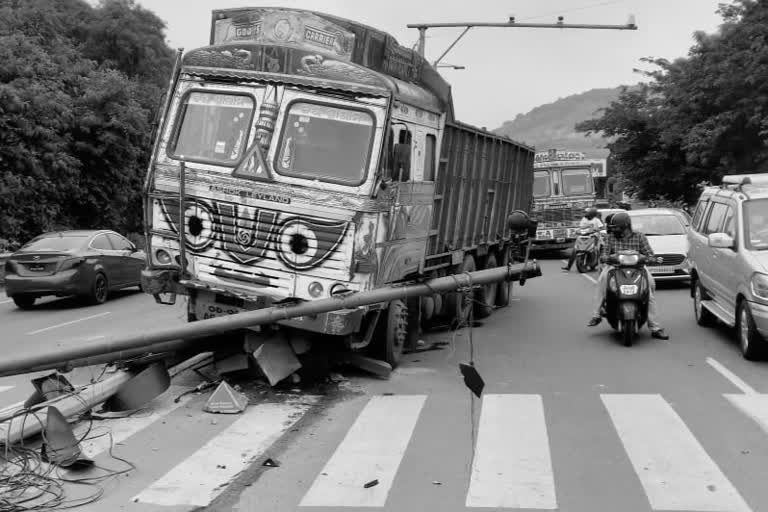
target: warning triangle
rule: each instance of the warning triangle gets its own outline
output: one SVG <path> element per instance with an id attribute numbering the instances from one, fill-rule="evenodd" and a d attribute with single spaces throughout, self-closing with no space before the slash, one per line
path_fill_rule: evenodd
<path id="1" fill-rule="evenodd" d="M 226 381 L 222 381 L 210 397 L 204 407 L 204 411 L 212 413 L 237 414 L 244 411 L 248 403 L 248 399 L 245 395 L 234 390 Z"/>

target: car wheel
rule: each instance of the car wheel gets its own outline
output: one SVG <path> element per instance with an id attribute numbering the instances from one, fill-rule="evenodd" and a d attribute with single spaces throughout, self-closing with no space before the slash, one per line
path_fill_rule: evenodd
<path id="1" fill-rule="evenodd" d="M 694 311 L 695 317 L 698 325 L 708 327 L 706 326 L 711 326 L 715 323 L 716 317 L 708 310 L 703 306 L 704 292 L 700 283 L 697 280 L 694 285 L 693 297 Z"/>
<path id="2" fill-rule="evenodd" d="M 16 295 L 12 297 L 12 298 L 17 307 L 21 309 L 28 309 L 32 308 L 36 300 L 36 297 L 27 295 Z"/>
<path id="3" fill-rule="evenodd" d="M 763 342 L 759 333 L 758 333 L 747 302 L 743 299 L 739 304 L 737 312 L 737 329 L 740 347 L 744 358 L 748 360 L 756 360 L 762 357 L 764 351 Z"/>
<path id="4" fill-rule="evenodd" d="M 106 302 L 108 295 L 108 283 L 106 277 L 103 273 L 97 273 L 94 281 L 90 297 L 92 303 L 97 305 Z"/>

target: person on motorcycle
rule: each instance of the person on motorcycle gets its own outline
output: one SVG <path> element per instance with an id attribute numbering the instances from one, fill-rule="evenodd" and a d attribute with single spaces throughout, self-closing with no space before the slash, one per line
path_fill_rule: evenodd
<path id="1" fill-rule="evenodd" d="M 584 217 L 581 220 L 579 224 L 579 229 L 592 229 L 596 232 L 599 232 L 604 226 L 603 222 L 600 220 L 598 210 L 592 207 L 586 209 Z M 571 252 L 567 265 L 561 268 L 564 271 L 570 271 L 576 259 L 576 254 L 575 245 Z"/>
<path id="2" fill-rule="evenodd" d="M 631 220 L 628 214 L 624 212 L 618 212 L 611 217 L 608 227 L 608 235 L 601 252 L 601 261 L 606 263 L 608 256 L 627 250 L 634 250 L 648 258 L 654 258 L 654 254 L 645 235 L 641 233 L 632 231 Z M 665 332 L 658 320 L 658 312 L 655 297 L 655 282 L 647 266 L 645 269 L 649 284 L 648 317 L 647 322 L 653 338 L 666 340 L 670 338 Z M 600 273 L 595 291 L 593 316 L 588 323 L 589 327 L 597 326 L 602 320 L 601 310 L 606 295 L 607 275 L 611 265 L 605 265 Z"/>

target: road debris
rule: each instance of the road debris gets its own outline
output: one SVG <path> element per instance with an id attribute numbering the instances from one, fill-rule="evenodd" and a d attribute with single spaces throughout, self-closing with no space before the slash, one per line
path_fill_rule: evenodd
<path id="1" fill-rule="evenodd" d="M 377 479 L 373 479 L 375 480 L 370 481 L 365 484 L 364 483 L 364 488 L 370 488 L 375 486 L 379 484 L 379 482 Z"/>
<path id="2" fill-rule="evenodd" d="M 214 413 L 233 414 L 242 413 L 248 405 L 248 399 L 245 395 L 234 390 L 226 381 L 222 381 L 210 397 L 204 406 L 203 410 L 210 413 Z"/>

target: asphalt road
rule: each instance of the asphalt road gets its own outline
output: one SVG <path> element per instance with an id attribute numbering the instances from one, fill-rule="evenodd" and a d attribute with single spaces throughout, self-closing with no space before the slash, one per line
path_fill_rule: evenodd
<path id="1" fill-rule="evenodd" d="M 388 381 L 348 371 L 338 389 L 260 391 L 242 415 L 209 415 L 200 409 L 210 394 L 189 395 L 176 404 L 172 398 L 199 382 L 189 375 L 174 383 L 174 388 L 136 416 L 97 422 L 100 429 L 112 432 L 114 454 L 136 466 L 130 473 L 101 483 L 105 493 L 98 501 L 77 510 L 178 511 L 312 510 L 462 511 L 471 509 L 556 510 L 580 512 L 669 510 L 694 511 L 768 511 L 768 487 L 763 482 L 768 464 L 768 363 L 744 361 L 727 328 L 706 329 L 696 326 L 687 289 L 679 285 L 660 285 L 657 294 L 664 326 L 672 338 L 667 341 L 653 340 L 645 328 L 635 347 L 624 348 L 606 324 L 587 329 L 594 283 L 576 272 L 561 273 L 558 260 L 543 261 L 544 276 L 514 289 L 514 301 L 471 330 L 475 365 L 485 382 L 482 400 L 472 398 L 457 368 L 470 360 L 469 330 L 425 334 L 425 350 L 408 355 Z M 108 332 L 183 321 L 183 308 L 156 306 L 149 296 L 127 293 L 99 307 L 79 307 L 62 299 L 22 313 L 0 298 L 0 338 L 7 353 L 30 349 L 55 350 L 62 338 L 95 337 Z M 0 407 L 24 399 L 31 390 L 27 377 L 0 379 Z M 97 438 L 86 447 L 101 467 L 118 468 L 121 464 Z M 84 383 L 99 370 L 90 367 L 72 378 Z M 267 457 L 277 466 L 263 466 Z M 68 486 L 73 496 L 83 493 Z"/>

